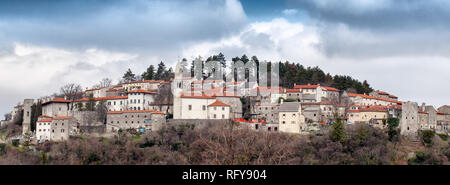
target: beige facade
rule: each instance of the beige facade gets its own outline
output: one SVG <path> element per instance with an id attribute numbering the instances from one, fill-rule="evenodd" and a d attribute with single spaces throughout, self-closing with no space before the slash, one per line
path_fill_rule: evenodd
<path id="1" fill-rule="evenodd" d="M 279 116 L 279 131 L 281 132 L 290 133 L 294 133 L 298 134 L 303 133 L 307 130 L 305 123 L 305 119 L 301 112 L 301 104 L 298 102 L 285 102 L 280 105 Z"/>
<path id="2" fill-rule="evenodd" d="M 69 116 L 69 107 L 70 101 L 61 98 L 58 98 L 42 103 L 42 114 L 45 115 L 53 117 L 64 116 Z"/>

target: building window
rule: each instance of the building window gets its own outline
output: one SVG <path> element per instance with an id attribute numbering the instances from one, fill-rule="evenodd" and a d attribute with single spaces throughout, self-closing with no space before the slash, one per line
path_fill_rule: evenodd
<path id="1" fill-rule="evenodd" d="M 188 105 L 188 110 L 192 110 L 192 105 Z"/>
<path id="2" fill-rule="evenodd" d="M 225 115 L 223 113 L 222 115 L 222 119 L 225 119 Z"/>
<path id="3" fill-rule="evenodd" d="M 214 114 L 213 117 L 216 118 L 216 114 Z"/>
<path id="4" fill-rule="evenodd" d="M 206 106 L 204 104 L 202 107 L 203 112 L 205 109 L 206 111 Z"/>
<path id="5" fill-rule="evenodd" d="M 285 121 L 282 121 L 282 124 L 285 124 Z"/>
<path id="6" fill-rule="evenodd" d="M 216 107 L 214 107 L 214 110 L 216 110 Z"/>

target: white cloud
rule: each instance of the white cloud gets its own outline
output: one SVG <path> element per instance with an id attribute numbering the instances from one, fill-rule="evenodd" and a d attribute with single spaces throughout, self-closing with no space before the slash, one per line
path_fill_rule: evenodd
<path id="1" fill-rule="evenodd" d="M 12 46 L 11 51 L 0 55 L 0 101 L 3 104 L 0 110 L 5 113 L 14 105 L 25 98 L 36 98 L 54 93 L 59 91 L 59 87 L 69 82 L 79 83 L 84 87 L 89 87 L 98 82 L 101 78 L 108 77 L 118 77 L 127 66 L 127 62 L 136 60 L 139 56 L 135 54 L 127 53 L 111 52 L 94 48 L 82 51 L 75 51 L 49 47 L 37 46 L 17 43 Z"/>
<path id="2" fill-rule="evenodd" d="M 294 15 L 298 13 L 298 10 L 294 9 L 286 9 L 281 12 L 285 15 Z"/>

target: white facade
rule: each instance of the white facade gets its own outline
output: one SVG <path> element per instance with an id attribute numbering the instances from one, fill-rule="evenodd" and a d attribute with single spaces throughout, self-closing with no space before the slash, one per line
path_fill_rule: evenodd
<path id="1" fill-rule="evenodd" d="M 228 105 L 209 105 L 208 108 L 208 119 L 230 119 L 230 106 Z"/>
<path id="2" fill-rule="evenodd" d="M 154 102 L 154 97 L 156 93 L 154 92 L 147 91 L 141 90 L 135 90 L 137 91 L 132 91 L 128 92 L 128 100 L 127 104 L 128 106 L 128 110 L 147 110 L 151 107 L 150 104 Z"/>
<path id="3" fill-rule="evenodd" d="M 37 140 L 42 141 L 51 140 L 51 119 L 44 119 L 42 120 L 37 122 L 36 125 L 36 136 Z"/>

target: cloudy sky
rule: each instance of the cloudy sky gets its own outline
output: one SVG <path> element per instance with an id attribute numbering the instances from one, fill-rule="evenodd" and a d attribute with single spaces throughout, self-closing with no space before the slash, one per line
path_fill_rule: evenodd
<path id="1" fill-rule="evenodd" d="M 403 100 L 422 102 L 439 106 L 450 103 L 450 21 L 450 2 L 443 0 L 306 0 L 271 1 L 267 0 L 198 0 L 188 1 L 178 0 L 168 1 L 146 0 L 86 1 L 74 0 L 20 1 L 0 1 L 0 113 L 4 114 L 25 98 L 36 98 L 58 92 L 60 86 L 72 82 L 80 83 L 84 87 L 90 87 L 106 76 L 117 82 L 128 67 L 139 75 L 150 65 L 163 61 L 170 66 L 183 57 L 191 59 L 199 55 L 205 57 L 222 52 L 228 59 L 245 54 L 249 56 L 257 55 L 260 60 L 299 62 L 307 66 L 317 66 L 332 74 L 350 75 L 361 80 L 367 80 L 374 88 L 386 91 L 398 96 Z"/>

